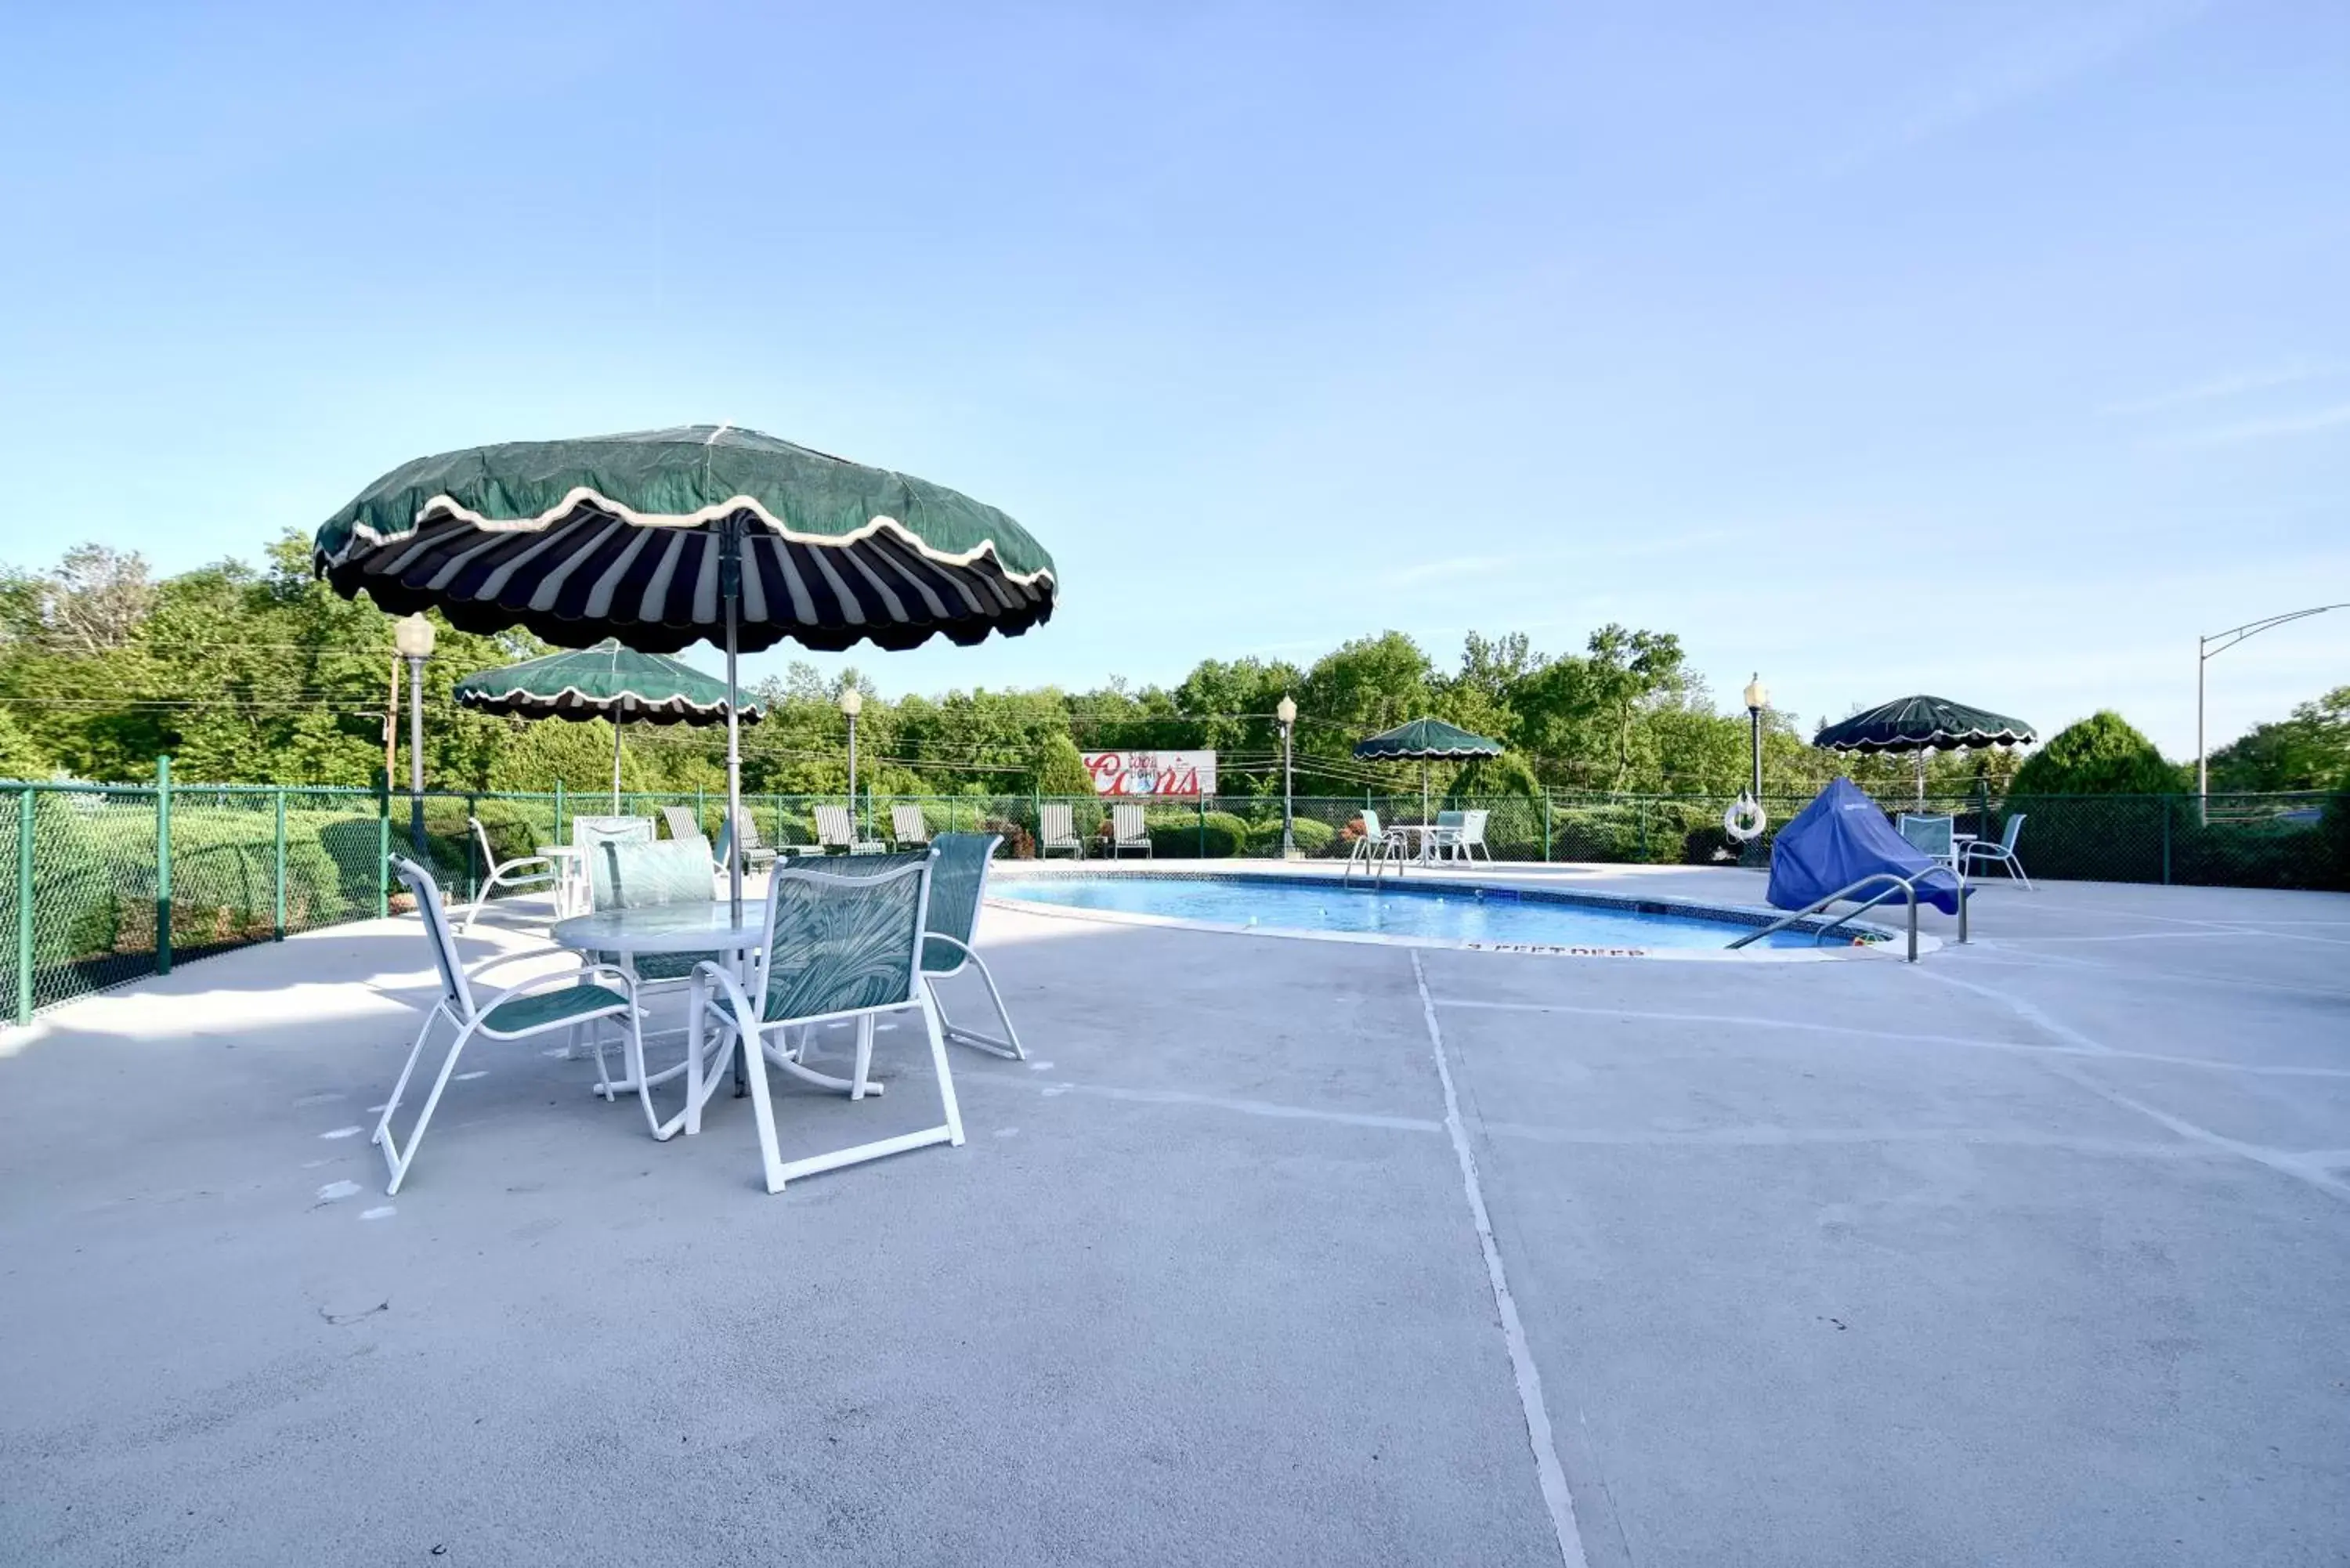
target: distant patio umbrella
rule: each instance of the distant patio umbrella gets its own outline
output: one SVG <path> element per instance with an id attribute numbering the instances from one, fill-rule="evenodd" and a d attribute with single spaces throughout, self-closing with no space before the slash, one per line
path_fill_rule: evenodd
<path id="1" fill-rule="evenodd" d="M 623 721 L 702 726 L 724 723 L 730 704 L 724 683 L 671 657 L 633 651 L 608 638 L 589 649 L 566 651 L 466 676 L 455 683 L 452 694 L 457 704 L 478 711 L 533 719 L 553 718 L 581 722 L 602 718 L 613 723 L 612 811 L 619 815 L 622 761 L 620 725 Z M 755 703 L 745 703 L 740 711 L 743 723 L 757 722 L 763 711 Z"/>
<path id="2" fill-rule="evenodd" d="M 413 461 L 380 478 L 321 525 L 314 540 L 314 568 L 347 598 L 364 591 L 393 615 L 434 607 L 460 629 L 486 634 L 519 626 L 556 645 L 581 649 L 608 637 L 639 652 L 670 653 L 706 639 L 725 649 L 729 822 L 741 805 L 737 652 L 790 641 L 834 651 L 868 640 L 889 650 L 913 647 L 939 634 L 968 646 L 994 631 L 1014 636 L 1050 618 L 1058 593 L 1052 557 L 1009 515 L 946 488 L 724 424 L 475 448 Z M 730 873 L 730 896 L 740 908 L 740 861 Z"/>
<path id="3" fill-rule="evenodd" d="M 1423 824 L 1429 821 L 1430 788 L 1430 763 L 1433 760 L 1463 760 L 1501 755 L 1505 749 L 1501 742 L 1431 718 L 1424 717 L 1362 740 L 1353 747 L 1354 757 L 1377 761 L 1419 760 L 1423 765 Z"/>
<path id="4" fill-rule="evenodd" d="M 1919 695 L 1891 701 L 1820 729 L 1813 744 L 1832 751 L 1860 753 L 1915 753 L 1917 759 L 1917 799 L 1923 805 L 1926 754 L 1929 751 L 2033 744 L 2036 742 L 2036 731 L 2022 721 L 1935 697 Z"/>

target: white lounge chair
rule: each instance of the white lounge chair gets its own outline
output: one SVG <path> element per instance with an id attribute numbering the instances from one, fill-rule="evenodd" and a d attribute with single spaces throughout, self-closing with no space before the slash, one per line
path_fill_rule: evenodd
<path id="1" fill-rule="evenodd" d="M 581 961 L 575 969 L 543 974 L 496 992 L 484 1002 L 476 1000 L 472 982 L 482 974 L 519 960 L 559 953 L 577 960 L 578 956 L 560 948 L 531 949 L 502 954 L 468 975 L 459 960 L 438 889 L 430 874 L 414 862 L 394 857 L 392 868 L 415 898 L 442 986 L 384 1106 L 371 1140 L 382 1151 L 390 1177 L 387 1194 L 397 1195 L 465 1045 L 476 1035 L 497 1041 L 518 1040 L 617 1017 L 629 1031 L 631 1058 L 641 1069 L 641 1043 L 633 981 L 613 965 Z M 445 1019 L 456 1032 L 403 1149 L 390 1126 L 434 1024 Z"/>
<path id="2" fill-rule="evenodd" d="M 814 809 L 818 848 L 827 853 L 836 848 L 853 855 L 886 853 L 888 846 L 879 841 L 859 838 L 849 806 L 818 805 Z"/>
<path id="3" fill-rule="evenodd" d="M 1978 858 L 2001 865 L 2029 891 L 2033 888 L 2015 850 L 2026 817 L 2025 814 L 2016 814 L 2007 817 L 2001 839 L 1995 842 L 1981 839 L 1972 840 L 1962 846 L 1960 857 L 1962 865 L 1970 865 Z"/>
<path id="4" fill-rule="evenodd" d="M 1139 850 L 1147 857 L 1153 855 L 1153 846 L 1147 829 L 1144 808 L 1140 804 L 1121 803 L 1111 805 L 1112 836 L 1108 846 L 1113 857 L 1128 850 Z"/>
<path id="5" fill-rule="evenodd" d="M 777 850 L 762 843 L 752 809 L 746 806 L 733 814 L 722 825 L 718 842 L 713 852 L 713 867 L 722 872 L 728 870 L 731 857 L 739 851 L 743 867 L 748 872 L 772 864 L 778 857 Z"/>
<path id="6" fill-rule="evenodd" d="M 890 808 L 892 846 L 899 848 L 929 845 L 931 841 L 923 808 L 918 805 L 895 804 Z"/>
<path id="7" fill-rule="evenodd" d="M 1075 831 L 1072 807 L 1066 804 L 1045 804 L 1040 806 L 1037 847 L 1040 859 L 1057 850 L 1066 850 L 1081 860 L 1086 855 L 1086 845 Z"/>
<path id="8" fill-rule="evenodd" d="M 563 875 L 554 859 L 541 855 L 524 856 L 501 863 L 497 862 L 484 826 L 477 817 L 468 817 L 469 825 L 478 842 L 484 865 L 490 868 L 466 914 L 462 930 L 468 933 L 496 887 L 546 888 L 556 899 L 558 914 L 564 892 Z"/>
<path id="9" fill-rule="evenodd" d="M 935 1144 L 961 1145 L 965 1140 L 940 1020 L 920 971 L 932 851 L 917 854 L 864 859 L 853 867 L 843 861 L 804 861 L 777 867 L 770 878 L 763 939 L 744 983 L 723 964 L 704 963 L 694 971 L 704 1002 L 696 1009 L 687 1050 L 699 1054 L 701 1027 L 712 1023 L 724 1033 L 707 1080 L 713 1085 L 738 1046 L 744 1051 L 767 1190 L 780 1193 L 790 1179 Z M 770 1067 L 859 1102 L 882 1088 L 869 1079 L 878 1018 L 881 1013 L 910 1010 L 920 1012 L 938 1081 L 943 1119 L 938 1125 L 785 1160 L 768 1079 Z M 854 1021 L 857 1028 L 855 1068 L 847 1080 L 819 1074 L 805 1064 L 806 1044 L 792 1046 L 791 1033 L 840 1021 Z M 700 1106 L 688 1104 L 686 1129 L 698 1131 Z"/>

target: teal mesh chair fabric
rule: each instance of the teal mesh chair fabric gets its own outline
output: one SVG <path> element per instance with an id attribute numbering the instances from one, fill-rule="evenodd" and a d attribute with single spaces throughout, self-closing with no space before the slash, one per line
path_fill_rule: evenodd
<path id="1" fill-rule="evenodd" d="M 395 856 L 391 861 L 396 873 L 416 901 L 443 986 L 444 995 L 454 1015 L 461 1020 L 470 1017 L 473 1010 L 470 993 L 455 957 L 453 944 L 435 884 L 421 866 Z"/>
<path id="2" fill-rule="evenodd" d="M 772 939 L 762 1009 L 763 1020 L 772 1022 L 904 1004 L 915 1000 L 915 967 L 931 854 L 846 857 L 776 869 L 770 893 Z"/>
<path id="3" fill-rule="evenodd" d="M 926 932 L 942 934 L 967 945 L 972 941 L 985 880 L 995 849 L 1002 841 L 1001 835 L 950 833 L 937 836 L 932 843 L 936 855 L 931 875 Z M 930 972 L 951 972 L 967 961 L 964 953 L 949 943 L 925 941 L 921 967 Z"/>
<path id="4" fill-rule="evenodd" d="M 684 840 L 635 841 L 607 840 L 595 846 L 588 857 L 592 907 L 597 911 L 711 901 L 712 895 L 712 858 L 707 842 L 697 837 Z M 638 954 L 632 970 L 639 980 L 684 979 L 699 961 L 718 961 L 719 952 Z M 618 954 L 598 953 L 597 961 L 626 967 L 626 961 Z"/>
<path id="5" fill-rule="evenodd" d="M 572 841 L 576 847 L 591 850 L 604 842 L 646 842 L 654 838 L 654 825 L 650 819 L 629 816 L 606 816 L 585 815 L 573 818 Z"/>

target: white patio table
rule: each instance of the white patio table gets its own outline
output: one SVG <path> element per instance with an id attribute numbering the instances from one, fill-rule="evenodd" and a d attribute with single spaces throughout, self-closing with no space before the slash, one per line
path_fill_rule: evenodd
<path id="1" fill-rule="evenodd" d="M 745 901 L 738 917 L 723 899 L 605 910 L 558 920 L 550 930 L 556 943 L 577 950 L 626 955 L 714 951 L 729 955 L 738 981 L 747 981 L 745 961 L 764 937 L 764 901 Z M 684 1108 L 655 1127 L 656 1138 L 666 1139 L 681 1129 L 690 1135 L 700 1132 L 702 1108 L 718 1086 L 710 1081 L 702 1040 L 707 982 L 698 978 L 691 988 L 684 1065 L 688 1084 Z M 853 1081 L 820 1073 L 794 1059 L 776 1063 L 780 1068 L 815 1085 L 845 1094 L 857 1088 Z M 883 1092 L 883 1085 L 868 1081 L 864 1093 L 873 1096 Z M 744 1063 L 737 1056 L 734 1077 L 740 1079 Z"/>
<path id="2" fill-rule="evenodd" d="M 738 916 L 726 901 L 713 900 L 598 911 L 557 920 L 550 930 L 556 943 L 584 952 L 618 953 L 630 960 L 640 954 L 715 951 L 729 956 L 740 979 L 745 957 L 763 940 L 764 922 L 764 903 L 745 900 Z M 687 1086 L 685 1108 L 655 1128 L 656 1138 L 667 1139 L 681 1128 L 690 1134 L 699 1132 L 702 1108 L 716 1086 L 703 1082 L 707 1066 L 700 1043 L 703 985 L 699 981 L 693 986 L 684 1064 Z M 849 1084 L 809 1074 L 811 1080 L 847 1091 Z"/>

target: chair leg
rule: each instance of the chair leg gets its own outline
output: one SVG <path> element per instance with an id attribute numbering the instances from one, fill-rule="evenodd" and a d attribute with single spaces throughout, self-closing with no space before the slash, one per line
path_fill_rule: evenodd
<path id="1" fill-rule="evenodd" d="M 1028 1059 L 989 969 L 975 952 L 970 956 L 969 966 L 978 971 L 1004 1032 L 1002 1038 L 990 1037 L 976 1031 L 957 1026 L 947 1015 L 945 1002 L 938 988 L 938 977 L 926 975 L 924 979 L 945 1036 L 951 1042 L 1012 1060 Z"/>
<path id="2" fill-rule="evenodd" d="M 390 1127 L 390 1118 L 399 1103 L 400 1089 L 405 1085 L 410 1073 L 405 1069 L 379 1126 L 377 1139 L 383 1151 L 390 1178 L 386 1195 L 396 1196 L 412 1162 L 425 1131 L 463 1049 L 478 1025 L 468 1023 L 459 1029 L 410 1136 L 405 1151 L 400 1148 Z M 424 1037 L 421 1033 L 415 1051 L 421 1052 Z M 417 1053 L 412 1051 L 409 1067 L 412 1069 Z"/>
<path id="3" fill-rule="evenodd" d="M 961 1147 L 965 1139 L 958 1102 L 953 1085 L 943 1026 L 930 992 L 926 988 L 917 994 L 930 1043 L 951 1146 Z"/>
<path id="4" fill-rule="evenodd" d="M 854 1069 L 851 1080 L 853 1086 L 848 1096 L 853 1100 L 861 1100 L 865 1096 L 870 1066 L 876 1028 L 874 1013 L 867 1012 L 858 1016 Z"/>
<path id="5" fill-rule="evenodd" d="M 785 1163 L 781 1158 L 768 1080 L 766 1054 L 758 1033 L 737 1020 L 748 1064 L 748 1078 L 757 1135 L 759 1139 L 766 1189 L 771 1194 L 782 1193 L 785 1185 Z"/>

